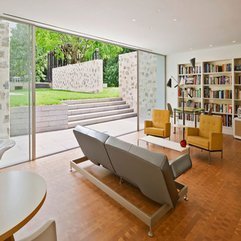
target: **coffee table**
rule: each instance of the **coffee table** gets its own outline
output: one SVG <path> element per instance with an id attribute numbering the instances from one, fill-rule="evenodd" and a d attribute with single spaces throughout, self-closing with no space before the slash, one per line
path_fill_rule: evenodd
<path id="1" fill-rule="evenodd" d="M 27 222 L 31 220 L 41 207 L 45 200 L 47 189 L 46 183 L 43 178 L 36 174 L 32 172 L 22 171 L 12 171 L 0 173 L 0 240 L 10 241 L 14 240 L 13 234 L 26 224 Z"/>
<path id="2" fill-rule="evenodd" d="M 145 142 L 153 144 L 170 149 L 180 152 L 186 152 L 186 150 L 189 154 L 190 150 L 190 147 L 188 145 L 185 147 L 181 147 L 179 143 L 169 140 L 158 137 L 152 136 L 145 136 L 141 138 L 137 141 L 145 141 Z"/>

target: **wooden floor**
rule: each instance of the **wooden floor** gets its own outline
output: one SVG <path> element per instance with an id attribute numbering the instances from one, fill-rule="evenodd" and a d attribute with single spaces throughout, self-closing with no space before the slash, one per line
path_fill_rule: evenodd
<path id="1" fill-rule="evenodd" d="M 46 179 L 48 190 L 46 201 L 38 213 L 26 226 L 17 233 L 15 237 L 20 238 L 50 218 L 55 218 L 57 225 L 58 241 L 77 240 L 94 241 L 117 240 L 121 241 L 128 240 L 138 241 L 142 240 L 177 241 L 181 240 L 196 241 L 231 241 L 241 240 L 241 141 L 236 140 L 231 136 L 224 136 L 224 159 L 220 159 L 220 153 L 212 153 L 212 164 L 208 163 L 208 153 L 194 148 L 190 149 L 193 163 L 193 168 L 181 176 L 178 181 L 187 184 L 189 189 L 189 201 L 179 201 L 177 207 L 162 218 L 154 228 L 155 237 L 151 238 L 147 236 L 148 228 L 144 224 L 78 173 L 69 171 L 69 161 L 78 158 L 82 155 L 80 149 L 74 150 L 5 169 L 0 171 L 21 170 L 28 170 L 38 173 Z M 149 144 L 150 149 L 157 152 L 165 152 L 170 159 L 176 157 L 179 153 Z M 135 192 L 130 189 L 130 199 L 140 205 L 146 206 L 147 200 L 140 200 L 140 196 L 135 196 Z M 143 134 L 134 133 L 120 138 L 136 144 L 138 136 Z M 146 147 L 146 143 L 141 143 L 142 147 Z M 120 185 L 117 181 L 115 185 Z"/>

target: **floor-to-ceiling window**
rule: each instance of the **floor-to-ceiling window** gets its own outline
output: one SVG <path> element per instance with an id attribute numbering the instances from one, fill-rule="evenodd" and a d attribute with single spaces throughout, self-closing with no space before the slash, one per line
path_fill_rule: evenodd
<path id="1" fill-rule="evenodd" d="M 0 124 L 1 128 L 0 135 L 0 139 L 11 139 L 15 141 L 15 145 L 2 156 L 0 163 L 0 167 L 2 167 L 30 160 L 31 156 L 31 98 L 32 94 L 31 89 L 33 77 L 32 72 L 33 74 L 33 27 L 28 24 L 19 23 L 10 21 L 0 20 L 0 86 L 1 84 L 0 95 L 1 100 L 0 109 Z"/>
<path id="2" fill-rule="evenodd" d="M 165 109 L 165 56 L 160 55 L 146 52 L 142 51 L 138 51 L 138 119 L 139 129 L 144 129 L 144 121 L 151 118 L 151 113 L 152 109 L 156 108 L 161 109 Z"/>

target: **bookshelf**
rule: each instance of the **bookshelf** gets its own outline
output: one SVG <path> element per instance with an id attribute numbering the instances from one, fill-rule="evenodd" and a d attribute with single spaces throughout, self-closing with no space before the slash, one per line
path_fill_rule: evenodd
<path id="1" fill-rule="evenodd" d="M 200 108 L 201 106 L 201 95 L 202 91 L 201 80 L 201 65 L 197 63 L 194 69 L 190 64 L 181 64 L 179 65 L 178 66 L 178 80 L 180 84 L 178 87 L 178 106 L 181 107 L 182 105 L 182 90 L 184 90 L 184 106 L 187 107 L 191 107 Z M 194 117 L 191 115 L 186 115 L 186 119 L 190 121 L 194 121 Z M 180 116 L 180 120 L 182 118 L 181 114 Z"/>
<path id="2" fill-rule="evenodd" d="M 233 94 L 232 85 L 232 59 L 217 61 L 209 61 L 203 63 L 203 107 L 206 114 L 212 107 L 212 114 L 218 115 L 222 116 L 223 123 L 223 127 L 232 128 L 232 114 L 233 110 L 232 106 L 232 92 Z"/>
<path id="3" fill-rule="evenodd" d="M 205 113 L 209 112 L 210 108 L 212 108 L 212 114 L 222 116 L 223 122 L 223 133 L 228 134 L 232 134 L 233 120 L 237 115 L 237 110 L 240 105 L 241 107 L 241 58 L 230 59 L 213 61 L 205 61 L 197 64 L 194 70 L 190 64 L 178 64 L 178 78 L 180 85 L 178 88 L 178 106 L 182 107 L 182 89 L 184 89 L 184 106 L 200 107 L 203 108 Z M 186 121 L 193 121 L 193 117 L 186 115 Z M 188 97 L 189 92 L 193 98 Z M 179 119 L 183 118 L 180 114 Z"/>
<path id="4" fill-rule="evenodd" d="M 241 58 L 238 58 L 234 59 L 234 82 L 233 91 L 234 95 L 233 100 L 234 111 L 233 116 L 234 118 L 237 117 L 237 110 L 240 105 L 241 107 Z"/>

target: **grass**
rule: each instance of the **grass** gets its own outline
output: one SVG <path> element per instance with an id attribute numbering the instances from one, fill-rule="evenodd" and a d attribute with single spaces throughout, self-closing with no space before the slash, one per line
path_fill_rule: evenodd
<path id="1" fill-rule="evenodd" d="M 63 90 L 43 89 L 36 89 L 36 104 L 37 106 L 44 105 L 52 105 L 59 104 L 64 100 L 72 100 L 85 99 L 102 98 L 106 98 L 119 97 L 119 88 L 117 87 L 114 87 L 110 88 L 104 88 L 102 92 L 98 93 L 87 93 L 68 91 Z M 10 93 L 10 103 L 11 107 L 23 106 L 27 106 L 29 102 L 28 101 L 29 97 L 28 96 L 28 91 L 24 90 L 15 90 Z"/>

